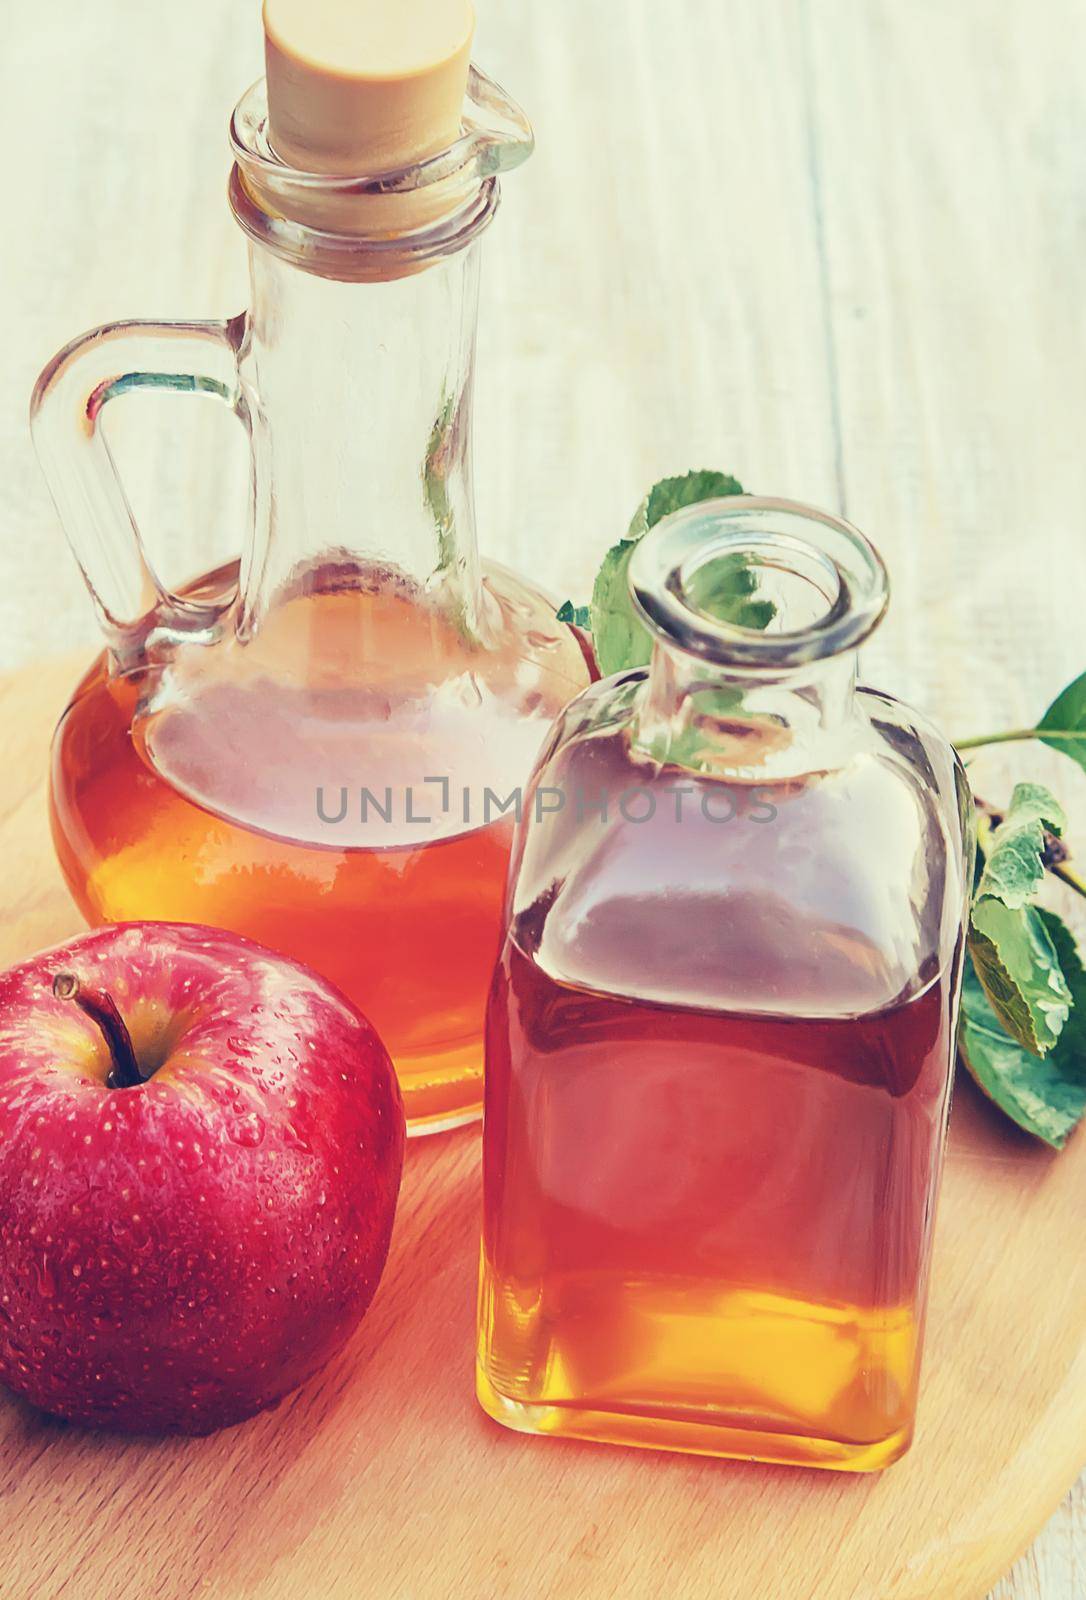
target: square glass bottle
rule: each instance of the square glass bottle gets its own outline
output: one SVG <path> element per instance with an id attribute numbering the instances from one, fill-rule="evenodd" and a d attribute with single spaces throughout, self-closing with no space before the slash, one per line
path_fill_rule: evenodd
<path id="1" fill-rule="evenodd" d="M 645 536 L 630 562 L 631 592 L 654 640 L 650 666 L 590 686 L 563 714 L 532 780 L 515 847 L 505 942 L 489 1002 L 484 1145 L 485 1214 L 480 1297 L 478 1395 L 491 1416 L 519 1430 L 813 1466 L 869 1471 L 894 1461 L 912 1440 L 932 1231 L 950 1093 L 966 896 L 973 846 L 969 793 L 952 747 L 910 709 L 855 683 L 855 651 L 886 609 L 886 572 L 870 543 L 844 522 L 790 503 L 737 497 L 679 511 Z M 737 567 L 774 616 L 765 632 L 740 626 L 726 599 Z"/>

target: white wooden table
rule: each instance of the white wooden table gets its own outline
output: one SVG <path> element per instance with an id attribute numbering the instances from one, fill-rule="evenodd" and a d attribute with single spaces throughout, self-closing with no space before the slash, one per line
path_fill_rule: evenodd
<path id="1" fill-rule="evenodd" d="M 698 464 L 732 469 L 749 487 L 841 509 L 881 544 L 896 584 L 892 615 L 866 657 L 867 676 L 919 702 L 956 735 L 1026 722 L 1086 660 L 1086 450 L 1086 9 L 1079 0 L 587 0 L 583 0 L 479 0 L 478 59 L 531 110 L 540 140 L 535 159 L 507 182 L 505 208 L 486 246 L 478 408 L 479 505 L 484 546 L 580 599 L 600 557 L 654 478 Z M 39 366 L 70 335 L 109 317 L 225 314 L 245 303 L 244 248 L 225 207 L 225 120 L 238 93 L 261 71 L 257 0 L 188 0 L 173 6 L 126 0 L 3 0 L 0 40 L 0 146 L 4 151 L 4 363 L 0 394 L 0 669 L 94 638 L 92 617 L 41 484 L 25 430 L 26 399 Z M 245 511 L 241 439 L 218 412 L 165 399 L 117 408 L 113 436 L 163 575 L 177 580 L 237 547 Z M 1079 1600 L 1086 1592 L 1086 1488 L 1082 1483 L 992 1600 Z"/>

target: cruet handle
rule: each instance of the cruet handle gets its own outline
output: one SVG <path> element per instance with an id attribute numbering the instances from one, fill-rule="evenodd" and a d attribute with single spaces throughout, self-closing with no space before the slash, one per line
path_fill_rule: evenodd
<path id="1" fill-rule="evenodd" d="M 31 427 L 37 454 L 66 534 L 85 578 L 110 647 L 122 665 L 136 664 L 147 649 L 181 639 L 210 641 L 234 597 L 192 600 L 166 590 L 153 570 L 99 420 L 109 400 L 135 389 L 163 389 L 214 396 L 226 402 L 248 427 L 248 413 L 238 376 L 238 353 L 247 328 L 245 315 L 226 320 L 161 323 L 148 321 L 121 322 L 97 327 L 66 346 L 44 369 L 35 387 L 31 404 Z"/>

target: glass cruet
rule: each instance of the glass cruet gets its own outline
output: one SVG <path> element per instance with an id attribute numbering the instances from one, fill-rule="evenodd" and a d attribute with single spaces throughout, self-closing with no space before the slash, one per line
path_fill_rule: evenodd
<path id="1" fill-rule="evenodd" d="M 874 548 L 845 522 L 788 502 L 735 497 L 692 507 L 664 520 L 637 545 L 628 573 L 635 602 L 654 639 L 649 667 L 594 683 L 563 712 L 527 792 L 513 860 L 506 935 L 488 1010 L 478 1393 L 487 1412 L 514 1429 L 780 1462 L 864 1470 L 892 1462 L 912 1438 L 933 1217 L 949 1102 L 972 825 L 967 785 L 952 747 L 919 716 L 888 696 L 856 686 L 856 649 L 883 615 L 886 575 Z M 738 617 L 754 601 L 767 628 L 744 627 Z"/>
<path id="2" fill-rule="evenodd" d="M 110 324 L 74 341 L 42 372 L 31 407 L 35 442 L 62 520 L 96 605 L 108 647 L 78 687 L 55 735 L 51 819 L 58 856 L 74 898 L 90 923 L 157 918 L 222 925 L 308 963 L 337 984 L 377 1025 L 396 1063 L 414 1131 L 450 1126 L 479 1114 L 484 1001 L 497 947 L 513 819 L 509 799 L 526 775 L 553 716 L 590 678 L 581 642 L 534 587 L 477 555 L 472 486 L 472 384 L 480 239 L 498 204 L 498 176 L 531 153 L 531 128 L 498 86 L 472 68 L 459 139 L 407 167 L 364 176 L 296 171 L 275 156 L 262 83 L 245 95 L 232 119 L 231 209 L 249 239 L 251 310 L 228 321 Z M 158 579 L 135 525 L 101 428 L 106 403 L 127 390 L 165 388 L 219 397 L 244 423 L 252 444 L 252 517 L 241 559 L 170 593 Z"/>

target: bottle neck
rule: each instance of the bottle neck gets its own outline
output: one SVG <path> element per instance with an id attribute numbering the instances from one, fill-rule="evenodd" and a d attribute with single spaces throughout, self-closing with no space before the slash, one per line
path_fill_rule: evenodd
<path id="1" fill-rule="evenodd" d="M 838 768 L 851 759 L 864 720 L 855 696 L 857 648 L 881 619 L 889 596 L 885 569 L 875 549 L 855 528 L 835 517 L 794 502 L 730 494 L 677 509 L 657 522 L 635 545 L 627 566 L 631 598 L 654 639 L 647 681 L 640 685 L 632 739 L 649 758 L 754 783 L 788 779 Z"/>
<path id="2" fill-rule="evenodd" d="M 856 652 L 850 651 L 776 675 L 733 672 L 689 654 L 663 637 L 657 637 L 634 719 L 634 745 L 657 762 L 751 782 L 783 780 L 838 767 L 847 759 L 855 726 Z"/>
<path id="3" fill-rule="evenodd" d="M 252 305 L 240 372 L 254 439 L 254 529 L 242 573 L 237 632 L 251 639 L 277 606 L 300 595 L 351 588 L 391 592 L 455 618 L 458 628 L 475 634 L 480 605 L 471 462 L 473 362 L 477 312 L 478 254 L 475 242 L 420 271 L 388 280 L 344 282 L 310 273 L 254 243 L 250 247 Z"/>

